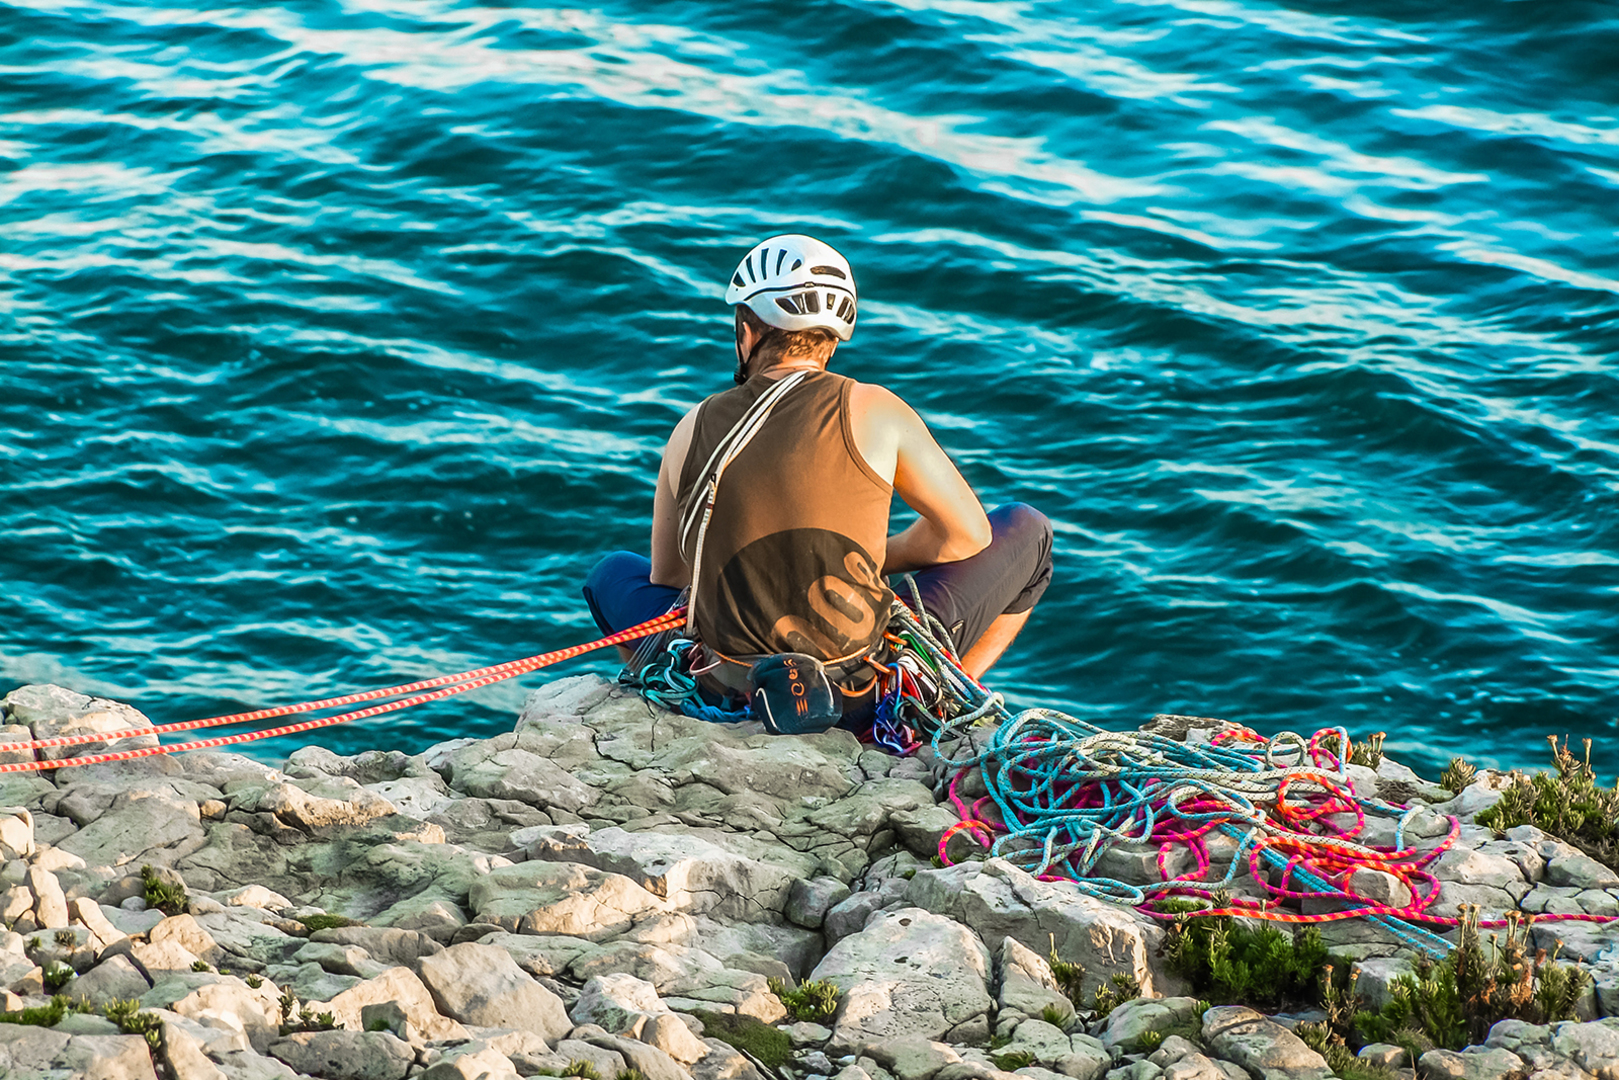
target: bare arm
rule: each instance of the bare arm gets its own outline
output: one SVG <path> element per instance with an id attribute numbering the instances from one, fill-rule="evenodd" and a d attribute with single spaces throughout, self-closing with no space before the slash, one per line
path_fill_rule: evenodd
<path id="1" fill-rule="evenodd" d="M 986 548 L 991 540 L 991 528 L 979 500 L 914 410 L 890 391 L 864 383 L 856 387 L 852 400 L 856 441 L 865 459 L 881 476 L 891 476 L 896 493 L 920 516 L 916 522 L 889 538 L 882 573 L 899 573 L 966 559 Z"/>
<path id="2" fill-rule="evenodd" d="M 676 487 L 690 446 L 697 411 L 694 407 L 676 426 L 664 450 L 655 489 L 651 538 L 651 583 L 682 589 L 691 583 L 691 569 L 680 551 L 679 518 Z"/>

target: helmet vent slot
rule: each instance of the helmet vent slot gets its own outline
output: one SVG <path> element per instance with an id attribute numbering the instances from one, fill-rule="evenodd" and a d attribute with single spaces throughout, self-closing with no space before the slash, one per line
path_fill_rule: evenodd
<path id="1" fill-rule="evenodd" d="M 820 298 L 818 293 L 813 291 L 802 293 L 800 301 L 807 314 L 817 314 L 821 311 L 820 304 Z"/>
<path id="2" fill-rule="evenodd" d="M 802 259 L 796 259 L 790 269 L 790 271 L 795 272 L 802 267 L 803 263 Z"/>
<path id="3" fill-rule="evenodd" d="M 751 258 L 744 261 L 743 265 L 747 272 L 750 282 L 757 283 Z"/>
<path id="4" fill-rule="evenodd" d="M 853 322 L 852 316 L 854 310 L 854 306 L 852 302 L 845 297 L 837 310 L 838 317 L 849 323 Z"/>
<path id="5" fill-rule="evenodd" d="M 781 273 L 782 265 L 788 253 L 784 247 L 779 253 L 776 261 L 775 274 L 779 275 Z"/>
<path id="6" fill-rule="evenodd" d="M 744 287 L 746 284 L 741 275 L 739 270 L 733 277 L 732 281 L 733 285 L 739 288 Z"/>
<path id="7" fill-rule="evenodd" d="M 792 297 L 781 296 L 775 298 L 775 303 L 786 312 L 793 315 L 798 315 L 802 314 Z"/>
<path id="8" fill-rule="evenodd" d="M 810 274 L 817 276 L 824 275 L 836 277 L 841 280 L 847 280 L 847 275 L 840 269 L 834 266 L 821 265 L 810 268 Z"/>

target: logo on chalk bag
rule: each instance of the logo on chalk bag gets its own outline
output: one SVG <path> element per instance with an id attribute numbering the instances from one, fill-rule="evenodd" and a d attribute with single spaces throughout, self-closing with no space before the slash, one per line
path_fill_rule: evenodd
<path id="1" fill-rule="evenodd" d="M 824 731 L 835 725 L 841 717 L 841 709 L 821 662 L 807 654 L 787 653 L 767 657 L 755 663 L 750 670 L 751 700 L 754 714 L 772 734 L 804 734 Z"/>

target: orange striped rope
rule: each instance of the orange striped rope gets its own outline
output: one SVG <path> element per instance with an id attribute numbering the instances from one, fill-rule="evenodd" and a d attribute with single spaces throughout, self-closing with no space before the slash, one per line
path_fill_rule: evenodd
<path id="1" fill-rule="evenodd" d="M 408 684 L 262 710 L 144 728 L 129 728 L 111 732 L 96 732 L 16 743 L 0 744 L 0 752 L 102 742 L 253 721 L 357 703 L 435 687 L 449 687 L 356 711 L 281 727 L 171 745 L 149 747 L 69 758 L 0 763 L 0 774 L 99 764 L 162 754 L 232 745 L 350 722 L 466 692 L 579 656 L 591 651 L 678 628 L 684 617 L 683 607 L 629 629 L 586 643 L 505 663 Z"/>

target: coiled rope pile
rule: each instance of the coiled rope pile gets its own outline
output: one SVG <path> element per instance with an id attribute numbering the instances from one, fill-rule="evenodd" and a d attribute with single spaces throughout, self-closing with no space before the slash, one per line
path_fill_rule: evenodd
<path id="1" fill-rule="evenodd" d="M 1444 955 L 1452 945 L 1417 922 L 1450 928 L 1462 920 L 1432 913 L 1442 883 L 1429 869 L 1460 837 L 1460 822 L 1452 816 L 1444 839 L 1419 849 L 1405 842 L 1407 828 L 1424 807 L 1387 804 L 1358 797 L 1347 767 L 1348 735 L 1343 728 L 1321 730 L 1309 739 L 1287 731 L 1268 738 L 1234 724 L 1215 732 L 1206 744 L 1187 743 L 1149 732 L 1114 731 L 1041 707 L 1011 715 L 1002 700 L 965 674 L 939 627 L 898 609 L 895 619 L 925 645 L 951 700 L 929 724 L 933 750 L 955 772 L 948 790 L 961 821 L 943 834 L 939 859 L 949 865 L 951 840 L 961 834 L 1041 879 L 1065 881 L 1094 898 L 1132 906 L 1158 919 L 1171 919 L 1155 902 L 1179 896 L 1202 904 L 1195 917 L 1236 916 L 1288 923 L 1319 923 L 1366 917 L 1424 953 Z M 1157 849 L 1158 882 L 1134 885 L 1099 873 L 1105 853 L 1125 845 Z M 1352 876 L 1367 869 L 1390 875 L 1410 891 L 1409 904 L 1383 904 L 1351 887 Z M 1394 819 L 1392 846 L 1363 841 L 1368 813 Z M 960 794 L 962 779 L 976 767 L 988 793 L 969 804 Z M 1230 895 L 1244 869 L 1266 894 L 1262 897 Z M 1613 916 L 1545 914 L 1536 921 L 1614 922 Z M 1304 914 L 1281 906 L 1307 898 L 1338 909 Z M 1210 881 L 1217 845 L 1230 861 L 1221 876 Z M 985 718 L 1000 723 L 988 736 L 968 729 Z M 1171 866 L 1184 860 L 1189 853 L 1192 869 L 1171 875 Z M 1492 919 L 1479 925 L 1504 928 L 1506 919 Z"/>

